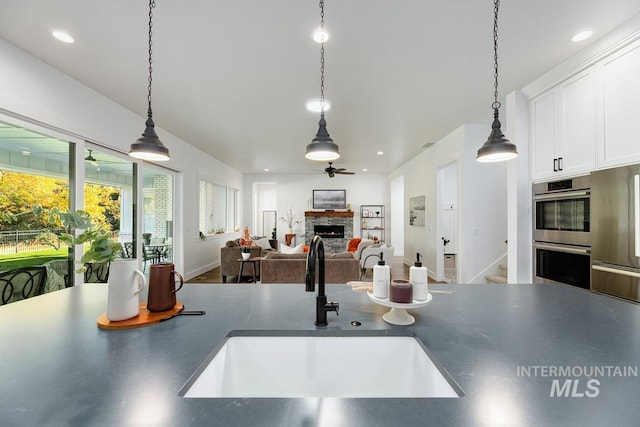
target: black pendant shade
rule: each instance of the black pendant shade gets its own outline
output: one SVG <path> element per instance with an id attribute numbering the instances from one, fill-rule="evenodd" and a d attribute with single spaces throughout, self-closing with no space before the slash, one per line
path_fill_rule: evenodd
<path id="1" fill-rule="evenodd" d="M 518 154 L 515 145 L 509 141 L 501 131 L 501 124 L 498 118 L 498 110 L 497 107 L 494 111 L 494 119 L 492 125 L 492 129 L 488 139 L 478 151 L 476 160 L 480 162 L 492 162 L 505 161 L 517 157 Z"/>
<path id="2" fill-rule="evenodd" d="M 305 157 L 310 160 L 327 161 L 338 159 L 340 157 L 339 148 L 334 142 L 330 136 L 326 128 L 326 122 L 324 117 L 324 113 L 321 113 L 321 117 L 319 123 L 319 128 L 317 134 L 310 144 L 307 145 Z"/>
<path id="3" fill-rule="evenodd" d="M 135 143 L 131 144 L 129 155 L 132 157 L 144 160 L 153 161 L 165 161 L 170 159 L 168 150 L 159 139 L 155 131 L 155 126 L 151 114 L 149 113 L 146 123 L 146 127 L 141 138 L 138 138 Z"/>

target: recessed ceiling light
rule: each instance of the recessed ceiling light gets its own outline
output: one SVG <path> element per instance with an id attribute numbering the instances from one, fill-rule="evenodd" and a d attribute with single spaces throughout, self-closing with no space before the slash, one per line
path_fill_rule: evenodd
<path id="1" fill-rule="evenodd" d="M 312 100 L 308 101 L 305 103 L 306 109 L 312 112 L 317 113 L 321 112 L 322 110 L 321 105 L 322 107 L 322 103 L 321 101 L 316 99 L 317 100 Z M 331 109 L 331 102 L 325 99 L 324 102 L 324 110 L 325 112 Z"/>
<path id="2" fill-rule="evenodd" d="M 264 172 L 269 172 L 270 169 L 268 168 L 264 168 Z"/>
<path id="3" fill-rule="evenodd" d="M 52 35 L 57 39 L 65 43 L 72 43 L 74 42 L 74 38 L 72 36 L 65 32 L 57 30 L 56 30 L 52 32 Z"/>
<path id="4" fill-rule="evenodd" d="M 366 168 L 363 168 L 362 171 L 365 172 L 369 169 Z"/>
<path id="5" fill-rule="evenodd" d="M 318 29 L 313 33 L 313 40 L 319 43 L 323 43 L 327 41 L 329 37 L 329 33 L 326 30 Z"/>
<path id="6" fill-rule="evenodd" d="M 383 155 L 385 153 L 383 151 L 379 151 L 375 154 L 379 155 Z"/>
<path id="7" fill-rule="evenodd" d="M 62 42 L 67 43 L 73 43 L 73 38 L 70 34 L 63 31 L 56 30 L 51 32 L 51 35 L 56 38 Z"/>
<path id="8" fill-rule="evenodd" d="M 593 31 L 589 30 L 579 32 L 573 36 L 571 40 L 574 42 L 578 42 L 587 39 L 593 35 Z"/>

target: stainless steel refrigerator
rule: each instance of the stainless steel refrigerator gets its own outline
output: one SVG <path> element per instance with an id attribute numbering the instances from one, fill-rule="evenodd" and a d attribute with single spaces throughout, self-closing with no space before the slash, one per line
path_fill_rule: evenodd
<path id="1" fill-rule="evenodd" d="M 591 253 L 592 275 L 592 290 L 635 301 L 640 303 L 640 164 L 592 172 L 591 177 L 591 233 L 592 249 Z"/>

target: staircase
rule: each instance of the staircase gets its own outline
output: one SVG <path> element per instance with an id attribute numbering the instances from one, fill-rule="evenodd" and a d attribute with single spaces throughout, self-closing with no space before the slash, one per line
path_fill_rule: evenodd
<path id="1" fill-rule="evenodd" d="M 485 278 L 486 282 L 492 284 L 507 284 L 507 266 L 505 265 L 499 265 L 499 270 L 498 274 L 494 275 L 486 275 Z"/>

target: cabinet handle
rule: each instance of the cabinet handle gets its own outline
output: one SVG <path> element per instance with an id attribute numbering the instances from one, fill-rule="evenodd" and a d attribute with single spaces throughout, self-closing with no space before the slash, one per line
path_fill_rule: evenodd
<path id="1" fill-rule="evenodd" d="M 563 159 L 564 158 L 560 157 L 558 159 L 558 170 L 561 171 L 563 170 L 563 164 L 562 166 Z"/>
<path id="2" fill-rule="evenodd" d="M 556 172 L 558 171 L 558 158 L 554 158 L 553 161 L 553 171 Z"/>

